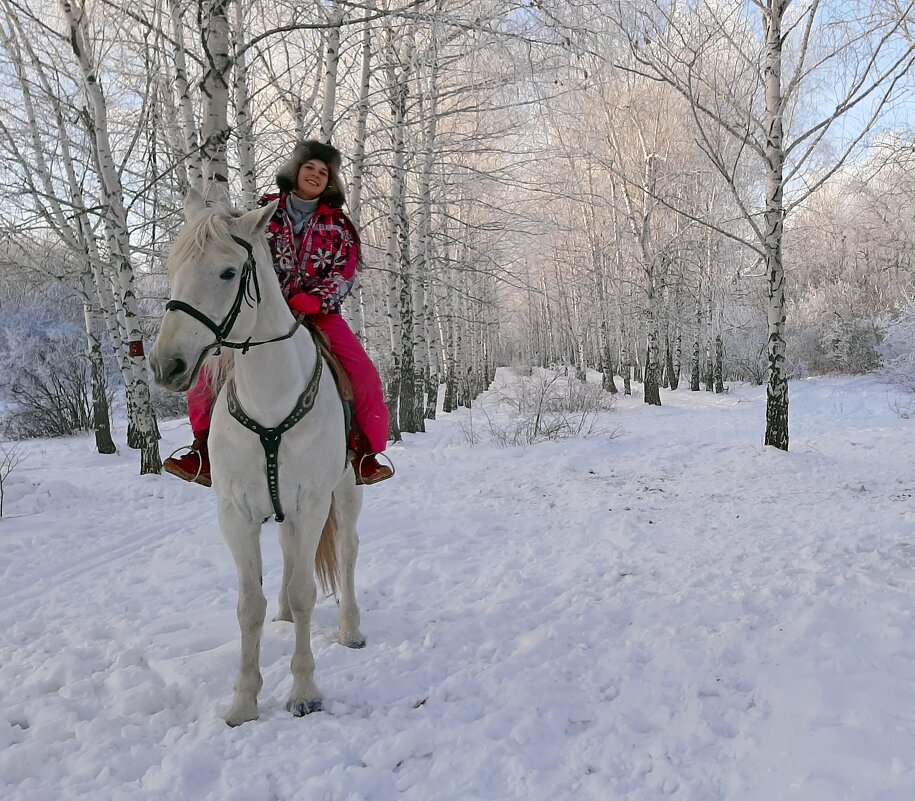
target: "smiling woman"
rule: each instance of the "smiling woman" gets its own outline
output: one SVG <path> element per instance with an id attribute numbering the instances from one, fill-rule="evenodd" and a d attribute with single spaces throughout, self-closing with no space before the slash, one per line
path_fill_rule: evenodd
<path id="1" fill-rule="evenodd" d="M 301 165 L 298 174 L 294 195 L 308 201 L 318 199 L 327 187 L 329 174 L 327 165 L 318 159 L 311 159 Z"/>

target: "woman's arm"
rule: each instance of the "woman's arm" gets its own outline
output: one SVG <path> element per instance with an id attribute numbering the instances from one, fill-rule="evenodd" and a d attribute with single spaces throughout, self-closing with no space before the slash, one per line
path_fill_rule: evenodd
<path id="1" fill-rule="evenodd" d="M 342 215 L 334 218 L 331 224 L 319 224 L 314 232 L 312 250 L 306 257 L 309 261 L 302 287 L 307 294 L 315 296 L 320 299 L 320 313 L 338 313 L 344 300 L 351 290 L 355 281 L 356 269 L 359 258 L 358 245 L 349 221 Z"/>

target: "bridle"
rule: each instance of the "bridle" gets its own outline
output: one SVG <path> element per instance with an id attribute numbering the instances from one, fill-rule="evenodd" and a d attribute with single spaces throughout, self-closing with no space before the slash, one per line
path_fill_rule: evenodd
<path id="1" fill-rule="evenodd" d="M 296 333 L 300 325 L 298 319 L 288 333 L 267 340 L 253 341 L 250 338 L 243 342 L 232 342 L 226 339 L 236 322 L 243 303 L 247 304 L 250 309 L 262 302 L 256 270 L 256 264 L 251 243 L 232 234 L 232 239 L 246 251 L 247 257 L 240 274 L 238 291 L 228 312 L 222 322 L 218 324 L 196 308 L 181 300 L 169 299 L 165 306 L 165 311 L 182 311 L 207 327 L 216 337 L 216 342 L 205 350 L 218 349 L 224 347 L 240 350 L 244 354 L 252 347 L 288 339 Z"/>

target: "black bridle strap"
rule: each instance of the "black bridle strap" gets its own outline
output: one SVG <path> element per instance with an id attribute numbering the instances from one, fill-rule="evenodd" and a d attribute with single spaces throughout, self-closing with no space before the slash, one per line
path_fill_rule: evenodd
<path id="1" fill-rule="evenodd" d="M 247 258 L 241 270 L 238 290 L 229 311 L 222 322 L 218 324 L 194 307 L 180 300 L 169 300 L 165 306 L 166 311 L 182 311 L 200 322 L 213 332 L 216 338 L 215 347 L 225 347 L 239 349 L 245 354 L 250 347 L 284 340 L 293 336 L 299 328 L 298 320 L 288 333 L 267 340 L 255 341 L 249 339 L 242 343 L 230 342 L 226 338 L 234 326 L 241 309 L 242 303 L 246 302 L 252 309 L 261 302 L 261 296 L 256 269 L 256 263 L 251 244 L 232 234 L 232 239 L 246 250 Z"/>
<path id="2" fill-rule="evenodd" d="M 260 293 L 256 273 L 256 266 L 252 246 L 246 241 L 232 234 L 232 239 L 246 250 L 247 257 L 241 269 L 238 289 L 232 305 L 221 324 L 218 324 L 191 305 L 179 300 L 170 300 L 165 304 L 166 311 L 183 311 L 202 323 L 214 333 L 217 339 L 217 344 L 222 344 L 234 325 L 240 312 L 243 301 L 248 300 L 248 305 L 252 307 L 260 302 Z M 249 285 L 253 276 L 255 303 L 251 302 L 251 296 Z"/>
<path id="3" fill-rule="evenodd" d="M 279 478 L 278 455 L 282 434 L 289 430 L 296 424 L 313 408 L 320 381 L 323 360 L 317 342 L 315 342 L 316 363 L 311 376 L 291 413 L 275 428 L 264 428 L 245 412 L 238 399 L 235 386 L 234 378 L 230 378 L 226 385 L 226 394 L 228 411 L 235 420 L 259 436 L 265 454 L 267 483 L 277 523 L 285 519 L 279 497 Z"/>
<path id="4" fill-rule="evenodd" d="M 224 341 L 217 343 L 218 347 L 223 347 L 240 350 L 242 354 L 246 353 L 249 348 L 256 346 L 285 340 L 291 338 L 299 329 L 301 324 L 297 318 L 289 332 L 267 340 L 253 341 L 249 339 L 243 342 L 237 343 L 236 342 Z"/>

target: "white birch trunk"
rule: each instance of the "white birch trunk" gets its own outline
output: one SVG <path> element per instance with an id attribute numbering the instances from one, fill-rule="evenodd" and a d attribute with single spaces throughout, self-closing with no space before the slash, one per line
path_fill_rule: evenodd
<path id="1" fill-rule="evenodd" d="M 390 341 L 389 369 L 386 384 L 387 399 L 390 416 L 390 438 L 394 441 L 401 440 L 399 399 L 401 394 L 402 370 L 402 360 L 401 344 L 403 336 L 400 310 L 401 286 L 402 281 L 400 260 L 399 229 L 401 219 L 399 211 L 399 207 L 403 194 L 401 186 L 405 176 L 402 169 L 398 170 L 395 163 L 391 176 L 391 185 L 387 216 L 387 242 L 385 258 L 387 274 L 387 316 L 389 325 Z M 398 138 L 403 136 L 402 124 L 398 124 L 396 104 L 392 109 L 395 117 L 391 130 L 392 146 L 395 156 L 399 152 L 402 159 L 402 143 L 398 148 Z"/>
<path id="2" fill-rule="evenodd" d="M 201 157 L 203 165 L 205 195 L 209 201 L 229 202 L 229 182 L 227 158 L 227 146 L 230 134 L 228 121 L 230 53 L 230 29 L 228 15 L 229 0 L 199 0 L 199 17 L 201 36 L 204 48 L 204 69 L 201 85 L 203 105 L 201 140 Z"/>
<path id="3" fill-rule="evenodd" d="M 108 136 L 107 110 L 104 96 L 86 35 L 85 11 L 67 0 L 60 0 L 61 8 L 70 30 L 70 42 L 79 65 L 83 84 L 89 103 L 92 121 L 90 132 L 99 180 L 106 235 L 112 261 L 115 265 L 118 284 L 118 296 L 124 315 L 125 328 L 127 332 L 127 355 L 132 369 L 131 382 L 127 389 L 132 395 L 136 413 L 136 428 L 140 439 L 141 461 L 140 474 L 161 472 L 161 462 L 157 443 L 158 433 L 151 404 L 136 295 L 126 212 L 120 178 Z"/>
<path id="4" fill-rule="evenodd" d="M 457 393 L 454 332 L 453 277 L 447 280 L 443 290 L 444 298 L 440 299 L 436 296 L 434 300 L 436 308 L 436 318 L 438 325 L 442 356 L 445 374 L 445 391 L 443 401 L 443 412 L 452 412 L 457 406 Z"/>
<path id="5" fill-rule="evenodd" d="M 235 124 L 235 132 L 237 144 L 238 164 L 241 189 L 241 208 L 252 209 L 257 198 L 256 169 L 253 126 L 251 122 L 247 66 L 243 40 L 245 28 L 243 0 L 235 0 L 234 61 L 234 80 L 233 85 Z"/>
<path id="6" fill-rule="evenodd" d="M 459 311 L 456 321 L 458 334 L 457 339 L 457 367 L 460 378 L 459 385 L 459 405 L 469 407 L 473 398 L 474 358 L 474 340 L 473 323 L 474 311 L 471 295 L 470 280 L 466 271 L 462 270 L 460 274 L 461 278 L 461 294 L 459 300 Z"/>
<path id="7" fill-rule="evenodd" d="M 598 236 L 598 229 L 593 201 L 586 205 L 586 213 L 588 221 L 588 232 L 591 257 L 591 269 L 597 301 L 597 337 L 598 361 L 602 376 L 602 388 L 612 393 L 618 392 L 613 377 L 613 368 L 609 334 L 607 296 L 604 256 Z M 589 167 L 588 173 L 590 198 L 595 197 L 592 172 Z"/>
<path id="8" fill-rule="evenodd" d="M 93 299 L 95 294 L 91 268 L 87 253 L 86 266 L 81 278 L 80 286 L 83 305 L 85 330 L 87 341 L 87 356 L 90 364 L 92 401 L 93 413 L 92 417 L 97 451 L 101 454 L 109 454 L 117 452 L 111 436 L 109 408 L 107 393 L 106 372 L 102 352 L 101 327 Z"/>
<path id="9" fill-rule="evenodd" d="M 705 389 L 710 392 L 713 391 L 714 377 L 714 361 L 713 328 L 712 320 L 713 316 L 712 275 L 712 265 L 710 262 L 709 267 L 707 299 L 707 305 L 705 311 L 705 325 L 706 329 L 705 338 L 705 352 L 706 356 L 705 365 Z"/>
<path id="10" fill-rule="evenodd" d="M 370 24 L 366 23 L 363 30 L 361 49 L 360 85 L 356 119 L 356 134 L 352 156 L 352 167 L 351 186 L 348 203 L 350 211 L 350 216 L 357 230 L 362 229 L 362 197 L 365 163 L 365 145 L 368 115 L 370 106 L 369 99 L 372 71 L 371 65 L 372 57 L 372 30 Z M 366 339 L 365 328 L 365 304 L 361 288 L 358 281 L 352 293 L 349 307 L 352 311 L 354 333 L 365 343 Z"/>
<path id="11" fill-rule="evenodd" d="M 783 128 L 784 109 L 781 84 L 782 58 L 782 15 L 787 4 L 786 0 L 769 0 L 769 10 L 766 16 L 765 110 L 766 132 L 766 196 L 764 252 L 768 284 L 768 338 L 767 351 L 769 364 L 767 394 L 765 443 L 787 451 L 789 442 L 788 419 L 788 386 L 786 370 L 785 315 L 785 281 L 782 253 L 784 212 L 783 195 L 783 169 L 784 165 Z"/>
<path id="12" fill-rule="evenodd" d="M 724 352 L 722 334 L 718 332 L 715 338 L 715 360 L 714 381 L 715 393 L 724 393 L 723 374 L 723 360 Z"/>
<path id="13" fill-rule="evenodd" d="M 341 35 L 341 27 L 343 20 L 343 13 L 338 2 L 334 0 L 332 9 L 328 14 L 329 21 L 331 26 L 326 33 L 326 46 L 324 64 L 324 88 L 321 118 L 321 126 L 320 141 L 330 143 L 333 135 Z"/>
<path id="14" fill-rule="evenodd" d="M 690 391 L 700 391 L 700 385 L 701 369 L 700 365 L 703 298 L 703 267 L 700 259 L 698 271 L 695 308 L 694 312 L 695 320 L 695 332 L 693 342 L 693 348 L 690 369 Z M 710 252 L 707 246 L 706 251 L 706 259 L 710 259 Z M 706 233 L 707 240 L 710 234 Z"/>
<path id="15" fill-rule="evenodd" d="M 203 177 L 199 144 L 197 134 L 197 126 L 191 94 L 191 88 L 188 76 L 183 18 L 179 0 L 168 0 L 170 18 L 172 30 L 174 70 L 174 88 L 181 117 L 181 128 L 184 142 L 183 165 L 188 185 L 199 192 L 203 192 Z"/>
<path id="16" fill-rule="evenodd" d="M 426 419 L 435 419 L 437 410 L 438 389 L 441 372 L 438 359 L 438 350 L 434 345 L 436 340 L 432 283 L 432 279 L 429 277 L 423 280 L 423 305 L 424 335 L 426 346 L 427 367 L 426 372 L 425 405 L 422 416 Z"/>
<path id="17" fill-rule="evenodd" d="M 676 378 L 676 386 L 672 381 L 671 389 L 678 389 L 682 367 L 682 332 L 678 321 L 676 328 L 675 337 L 675 344 L 673 362 L 673 374 Z"/>
<path id="18" fill-rule="evenodd" d="M 414 307 L 418 312 L 416 340 L 415 394 L 420 425 L 424 431 L 422 420 L 434 418 L 437 392 L 437 372 L 432 369 L 433 362 L 430 339 L 430 327 L 429 288 L 432 277 L 432 217 L 433 205 L 431 185 L 435 158 L 435 143 L 437 128 L 438 59 L 436 45 L 433 40 L 430 70 L 426 91 L 420 93 L 420 111 L 425 114 L 422 146 L 423 156 L 419 182 L 420 215 L 418 229 L 417 280 L 415 284 L 417 296 L 414 300 Z M 424 409 L 422 403 L 424 394 L 428 397 Z"/>
<path id="19" fill-rule="evenodd" d="M 628 396 L 632 395 L 631 378 L 633 361 L 632 356 L 632 334 L 627 318 L 627 311 L 632 308 L 634 291 L 632 282 L 629 282 L 628 297 L 625 308 L 623 308 L 624 299 L 620 295 L 620 320 L 621 342 L 621 360 L 623 369 L 624 387 L 624 394 Z M 618 257 L 621 263 L 622 254 L 618 251 Z"/>
<path id="20" fill-rule="evenodd" d="M 407 169 L 406 164 L 406 116 L 413 38 L 411 29 L 395 43 L 394 30 L 388 30 L 387 51 L 388 58 L 387 77 L 388 101 L 391 113 L 392 173 L 392 201 L 388 230 L 389 264 L 399 272 L 397 306 L 391 308 L 391 315 L 399 317 L 399 341 L 392 341 L 395 363 L 399 367 L 398 426 L 401 431 L 415 432 L 419 428 L 414 413 L 414 334 L 413 303 L 409 240 L 409 222 L 406 204 Z"/>
<path id="21" fill-rule="evenodd" d="M 426 91 L 419 91 L 421 108 L 425 115 L 422 146 L 423 156 L 420 178 L 420 205 L 418 274 L 421 291 L 419 302 L 415 303 L 415 308 L 419 309 L 419 320 L 417 330 L 417 403 L 425 395 L 425 407 L 417 410 L 421 419 L 434 419 L 437 405 L 438 371 L 433 344 L 431 288 L 433 280 L 433 249 L 432 236 L 433 214 L 432 181 L 436 152 L 435 144 L 437 135 L 439 82 L 438 29 L 433 21 L 431 33 L 429 71 Z M 441 0 L 434 5 L 436 14 L 440 13 L 443 5 Z M 425 382 L 424 393 L 419 388 L 419 381 Z"/>

